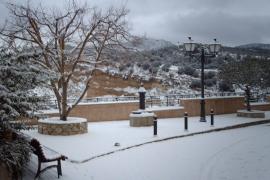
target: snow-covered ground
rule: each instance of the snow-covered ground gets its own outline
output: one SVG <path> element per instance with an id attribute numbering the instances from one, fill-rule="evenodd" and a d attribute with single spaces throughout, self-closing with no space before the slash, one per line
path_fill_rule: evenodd
<path id="1" fill-rule="evenodd" d="M 187 179 L 196 180 L 203 179 L 208 180 L 215 179 L 268 179 L 270 176 L 270 156 L 268 152 L 270 152 L 270 126 L 264 125 L 193 136 L 148 144 L 87 161 L 91 157 L 126 147 L 163 138 L 196 132 L 259 120 L 260 119 L 249 119 L 236 117 L 236 114 L 224 115 L 216 116 L 215 126 L 211 127 L 209 123 L 202 123 L 198 122 L 198 117 L 190 118 L 189 125 L 189 131 L 184 131 L 183 118 L 165 119 L 158 120 L 158 137 L 153 137 L 153 127 L 134 128 L 129 127 L 128 121 L 89 123 L 89 134 L 71 136 L 67 137 L 61 136 L 51 136 L 38 134 L 36 130 L 25 132 L 38 139 L 46 146 L 69 157 L 68 161 L 63 162 L 63 177 L 60 179 L 69 180 L 73 179 L 88 180 L 107 180 L 139 180 L 143 179 L 148 180 L 168 180 Z M 33 177 L 36 169 L 37 159 L 33 157 L 24 178 L 27 179 Z M 44 173 L 40 179 L 57 179 L 55 170 L 49 170 Z M 270 120 L 270 112 L 266 112 L 266 118 Z M 121 143 L 119 148 L 114 146 L 115 142 Z M 77 161 L 72 163 L 73 160 Z"/>
<path id="2" fill-rule="evenodd" d="M 153 136 L 153 127 L 129 127 L 129 121 L 118 121 L 106 122 L 88 123 L 88 133 L 86 134 L 70 136 L 54 136 L 39 134 L 36 130 L 26 131 L 25 133 L 38 139 L 43 145 L 69 157 L 70 160 L 77 161 L 83 161 L 95 156 L 106 153 L 138 144 L 179 135 L 203 131 L 210 129 L 218 128 L 238 124 L 260 120 L 260 118 L 256 119 L 251 119 L 238 117 L 234 114 L 230 114 L 226 115 L 221 115 L 215 116 L 215 123 L 214 127 L 210 127 L 210 117 L 207 117 L 208 121 L 207 123 L 203 123 L 199 122 L 199 117 L 193 117 L 189 118 L 189 127 L 188 131 L 184 131 L 184 122 L 183 118 L 158 119 L 158 136 Z M 266 112 L 266 118 L 270 119 L 270 112 Z M 113 146 L 116 142 L 120 143 L 119 147 Z"/>

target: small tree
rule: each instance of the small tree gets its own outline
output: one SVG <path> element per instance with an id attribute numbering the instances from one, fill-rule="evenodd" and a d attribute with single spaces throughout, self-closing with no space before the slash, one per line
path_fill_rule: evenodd
<path id="1" fill-rule="evenodd" d="M 238 85 L 241 89 L 245 89 L 247 105 L 247 110 L 250 111 L 249 100 L 250 94 L 248 89 L 247 91 L 247 87 L 250 87 L 260 85 L 263 72 L 262 66 L 260 64 L 257 59 L 248 58 L 240 61 L 233 61 L 223 65 L 220 70 L 219 75 L 219 76 L 222 81 L 232 85 L 233 84 Z"/>
<path id="2" fill-rule="evenodd" d="M 2 38 L 15 48 L 17 48 L 19 43 L 22 43 L 33 49 L 41 55 L 40 59 L 35 59 L 35 63 L 39 63 L 43 67 L 54 72 L 58 77 L 56 81 L 50 81 L 50 86 L 56 97 L 58 103 L 60 118 L 62 120 L 67 120 L 67 117 L 71 111 L 82 99 L 88 90 L 91 78 L 94 74 L 98 62 L 101 62 L 103 56 L 106 51 L 116 46 L 120 47 L 122 42 L 127 36 L 127 23 L 125 19 L 127 11 L 124 7 L 118 9 L 111 8 L 104 12 L 95 8 L 91 8 L 86 5 L 80 6 L 75 1 L 71 1 L 64 10 L 55 9 L 51 10 L 41 7 L 22 6 L 11 4 L 7 5 L 10 11 L 11 20 L 6 23 L 6 25 L 1 32 Z M 71 86 L 79 82 L 84 85 L 80 92 L 75 96 L 76 100 L 69 105 L 67 99 L 75 95 L 70 93 Z"/>
<path id="3" fill-rule="evenodd" d="M 247 85 L 250 86 L 254 86 L 259 85 L 263 72 L 262 73 L 262 68 L 257 59 L 248 58 L 240 61 L 232 61 L 228 63 L 223 65 L 219 70 L 219 74 L 218 77 L 223 81 L 229 84 L 234 84 L 239 86 L 237 87 L 244 88 L 246 84 Z"/>

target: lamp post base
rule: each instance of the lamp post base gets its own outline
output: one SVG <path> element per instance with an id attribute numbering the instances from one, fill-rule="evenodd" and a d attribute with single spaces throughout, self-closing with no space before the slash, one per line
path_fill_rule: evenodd
<path id="1" fill-rule="evenodd" d="M 205 117 L 200 117 L 200 122 L 207 122 Z"/>

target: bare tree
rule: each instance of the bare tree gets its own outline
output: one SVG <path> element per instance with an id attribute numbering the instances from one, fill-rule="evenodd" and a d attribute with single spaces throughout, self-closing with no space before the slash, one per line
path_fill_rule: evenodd
<path id="1" fill-rule="evenodd" d="M 29 48 L 42 55 L 40 59 L 34 61 L 33 63 L 37 63 L 46 69 L 55 72 L 58 78 L 54 81 L 50 81 L 50 86 L 54 93 L 58 103 L 60 119 L 65 121 L 71 111 L 82 99 L 86 93 L 90 83 L 91 78 L 94 74 L 97 67 L 98 63 L 102 62 L 103 53 L 108 49 L 118 46 L 122 46 L 122 42 L 128 37 L 127 24 L 125 18 L 128 12 L 125 7 L 117 8 L 111 7 L 104 12 L 95 8 L 91 8 L 86 5 L 81 6 L 74 1 L 70 1 L 64 10 L 43 8 L 42 6 L 34 7 L 29 5 L 23 6 L 8 4 L 11 18 L 0 32 L 1 38 L 10 45 L 11 48 L 19 48 L 20 44 L 27 45 Z M 76 99 L 72 104 L 68 104 L 68 99 L 71 86 L 77 82 L 83 82 L 84 85 L 79 94 L 77 94 Z"/>
<path id="2" fill-rule="evenodd" d="M 250 87 L 257 87 L 261 85 L 261 79 L 263 76 L 264 72 L 263 67 L 261 63 L 261 60 L 254 58 L 248 58 L 238 61 L 232 61 L 220 67 L 220 69 L 219 76 L 221 80 L 227 84 L 232 85 L 236 85 L 240 88 L 244 90 L 245 90 L 245 94 L 247 107 L 247 111 L 251 111 L 250 101 L 251 95 Z"/>

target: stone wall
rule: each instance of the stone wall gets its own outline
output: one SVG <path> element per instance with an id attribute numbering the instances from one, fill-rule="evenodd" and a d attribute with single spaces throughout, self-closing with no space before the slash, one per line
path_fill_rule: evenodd
<path id="1" fill-rule="evenodd" d="M 38 125 L 38 132 L 42 134 L 51 135 L 63 135 L 63 136 L 79 134 L 83 134 L 88 132 L 88 126 L 86 120 L 85 122 L 77 123 L 58 124 L 51 124 L 53 123 L 40 122 L 39 120 Z"/>
<path id="2" fill-rule="evenodd" d="M 71 112 L 70 116 L 73 116 L 85 118 L 90 122 L 106 121 L 119 120 L 125 120 L 129 119 L 129 114 L 133 111 L 137 110 L 139 106 L 138 104 L 140 103 L 136 102 L 105 102 L 107 103 L 80 104 L 74 108 Z"/>
<path id="3" fill-rule="evenodd" d="M 172 118 L 183 117 L 184 115 L 185 109 L 182 107 L 163 107 L 165 108 L 156 109 L 148 108 L 147 110 L 151 111 L 156 114 L 157 117 L 160 118 Z"/>
<path id="4" fill-rule="evenodd" d="M 133 111 L 138 110 L 139 106 L 138 100 L 133 102 L 110 102 L 98 103 L 80 104 L 72 110 L 70 116 L 82 117 L 88 120 L 88 122 L 110 121 L 119 120 L 129 120 L 129 114 Z M 181 99 L 180 103 L 181 107 L 177 108 L 171 107 L 166 107 L 158 109 L 152 108 L 148 108 L 147 110 L 154 112 L 158 118 L 172 118 L 183 117 L 184 112 L 188 112 L 189 116 L 200 116 L 200 99 Z M 235 113 L 241 109 L 245 109 L 244 97 L 217 97 L 213 98 L 206 98 L 206 113 L 209 114 L 211 109 L 214 109 L 215 114 L 226 114 Z M 259 110 L 270 111 L 270 103 L 252 104 L 251 105 L 253 109 Z M 54 116 L 58 116 L 57 112 L 53 113 L 51 112 L 46 114 L 50 117 Z"/>
<path id="5" fill-rule="evenodd" d="M 205 98 L 205 104 L 206 114 L 210 114 L 211 109 L 213 109 L 215 114 L 226 114 L 235 113 L 238 111 L 236 110 L 242 109 L 245 107 L 244 104 L 244 97 L 213 97 L 209 98 Z M 199 116 L 200 114 L 200 99 L 181 99 L 180 103 L 184 108 L 185 112 L 188 112 L 189 116 Z"/>
<path id="6" fill-rule="evenodd" d="M 254 110 L 269 111 L 270 109 L 270 103 L 251 103 L 251 109 Z"/>

